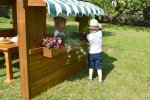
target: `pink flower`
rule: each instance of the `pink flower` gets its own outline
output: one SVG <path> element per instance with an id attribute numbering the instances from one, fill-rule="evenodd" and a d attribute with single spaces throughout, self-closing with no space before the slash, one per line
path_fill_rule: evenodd
<path id="1" fill-rule="evenodd" d="M 61 44 L 62 42 L 61 38 L 58 38 L 58 43 Z"/>
<path id="2" fill-rule="evenodd" d="M 61 47 L 60 46 L 59 42 L 58 44 L 57 42 L 57 48 Z"/>
<path id="3" fill-rule="evenodd" d="M 42 43 L 45 47 L 52 48 L 59 48 L 62 43 L 62 39 L 61 38 L 53 37 L 55 38 L 49 37 L 45 37 L 47 38 L 43 39 L 43 43 Z"/>
<path id="4" fill-rule="evenodd" d="M 50 45 L 54 44 L 53 43 L 53 41 L 50 41 Z"/>
<path id="5" fill-rule="evenodd" d="M 55 38 L 54 40 L 53 38 L 53 42 L 56 42 Z"/>

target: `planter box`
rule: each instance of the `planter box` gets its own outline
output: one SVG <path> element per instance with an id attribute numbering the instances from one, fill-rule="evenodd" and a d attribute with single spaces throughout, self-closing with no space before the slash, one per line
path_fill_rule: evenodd
<path id="1" fill-rule="evenodd" d="M 46 47 L 43 47 L 43 56 L 46 57 L 52 58 L 60 55 L 66 51 L 66 50 L 65 46 L 60 46 L 60 47 L 56 49 L 57 48 L 52 48 L 50 49 Z"/>

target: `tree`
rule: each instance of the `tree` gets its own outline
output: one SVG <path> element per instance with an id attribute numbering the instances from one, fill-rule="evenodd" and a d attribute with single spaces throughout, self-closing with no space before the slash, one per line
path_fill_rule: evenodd
<path id="1" fill-rule="evenodd" d="M 150 1 L 148 0 L 92 0 L 91 2 L 98 6 L 102 8 L 106 14 L 109 20 L 110 22 L 110 20 L 113 21 L 114 19 L 117 20 L 121 17 L 119 16 L 122 16 L 123 13 L 132 15 L 137 14 L 143 14 L 144 22 L 149 23 L 150 23 Z M 134 20 L 135 22 L 135 19 L 134 18 L 130 19 L 132 18 L 128 19 L 132 21 Z"/>
<path id="2" fill-rule="evenodd" d="M 112 4 L 112 0 L 92 0 L 91 2 L 100 7 L 104 10 L 105 13 L 108 18 L 109 21 L 111 21 L 112 17 L 116 15 L 117 13 L 115 10 L 115 9 Z"/>

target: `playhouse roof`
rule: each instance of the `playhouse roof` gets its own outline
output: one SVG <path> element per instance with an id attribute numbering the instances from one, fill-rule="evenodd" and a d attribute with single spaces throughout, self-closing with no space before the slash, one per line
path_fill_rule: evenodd
<path id="1" fill-rule="evenodd" d="M 48 9 L 48 13 L 53 16 L 58 16 L 60 14 L 64 14 L 66 16 L 71 15 L 75 16 L 77 15 L 81 16 L 85 15 L 88 16 L 93 16 L 95 15 L 100 16 L 104 15 L 104 11 L 99 7 L 91 3 L 87 2 L 85 2 L 77 0 L 43 0 L 47 3 Z"/>

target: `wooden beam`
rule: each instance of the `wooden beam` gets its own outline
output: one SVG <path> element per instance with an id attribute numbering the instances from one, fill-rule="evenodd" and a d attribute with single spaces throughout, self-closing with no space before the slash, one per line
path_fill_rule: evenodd
<path id="1" fill-rule="evenodd" d="M 24 3 L 23 0 L 16 0 L 17 16 L 17 24 L 19 40 L 19 53 L 20 69 L 21 78 L 22 90 L 22 96 L 24 100 L 29 100 L 30 95 L 29 88 L 29 83 L 28 79 L 29 81 L 28 70 L 29 65 L 28 56 L 29 56 L 28 49 L 27 38 L 28 40 L 28 34 L 26 34 L 26 12 L 24 7 Z"/>
<path id="2" fill-rule="evenodd" d="M 80 18 L 79 21 L 79 32 L 83 32 L 85 27 L 88 27 L 88 23 L 89 17 L 85 16 L 84 16 Z"/>
<path id="3" fill-rule="evenodd" d="M 12 0 L 0 0 L 0 5 L 12 5 Z"/>
<path id="4" fill-rule="evenodd" d="M 28 6 L 46 6 L 46 3 L 42 0 L 28 0 Z"/>
<path id="5" fill-rule="evenodd" d="M 29 52 L 29 54 L 33 54 L 41 52 L 43 52 L 43 47 L 39 47 L 39 48 L 30 49 Z"/>
<path id="6" fill-rule="evenodd" d="M 15 35 L 16 33 L 16 36 L 18 32 L 17 31 L 17 11 L 16 4 L 16 0 L 12 0 L 12 13 L 13 25 L 13 31 Z"/>

